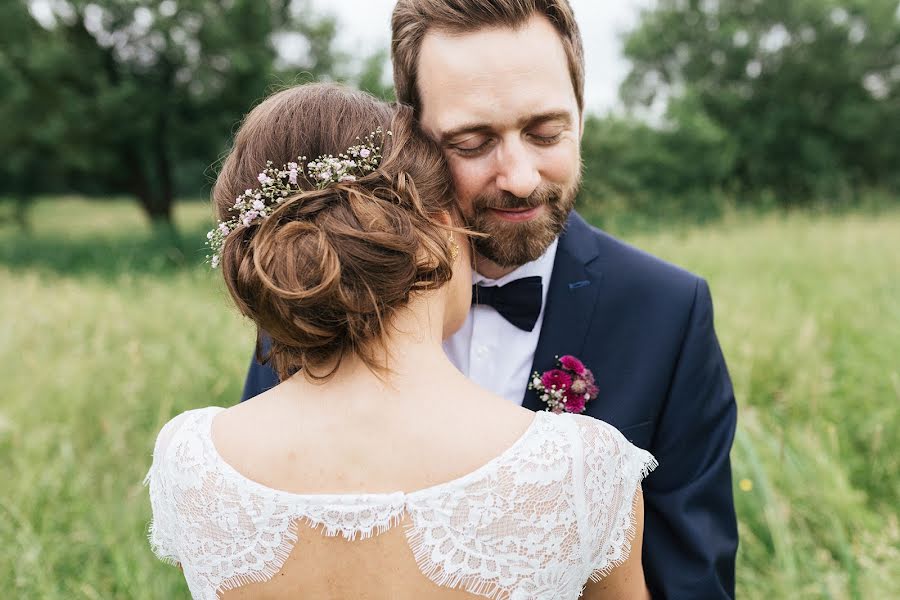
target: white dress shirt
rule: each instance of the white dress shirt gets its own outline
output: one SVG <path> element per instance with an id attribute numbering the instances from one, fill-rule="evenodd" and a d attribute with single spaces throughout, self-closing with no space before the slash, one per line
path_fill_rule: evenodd
<path id="1" fill-rule="evenodd" d="M 492 307 L 473 304 L 465 322 L 459 330 L 444 342 L 443 347 L 451 362 L 464 374 L 477 384 L 516 403 L 521 405 L 529 381 L 535 352 L 543 320 L 549 284 L 559 239 L 553 241 L 543 255 L 534 261 L 525 264 L 499 279 L 492 280 L 473 272 L 473 283 L 485 286 L 502 286 L 514 280 L 535 275 L 540 276 L 542 281 L 542 304 L 540 314 L 532 331 L 525 331 L 511 324 Z"/>

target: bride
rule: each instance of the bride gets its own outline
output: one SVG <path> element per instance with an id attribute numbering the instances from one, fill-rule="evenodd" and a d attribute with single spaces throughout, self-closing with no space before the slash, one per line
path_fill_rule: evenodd
<path id="1" fill-rule="evenodd" d="M 531 412 L 477 387 L 457 371 L 442 352 L 441 341 L 463 324 L 471 301 L 470 243 L 454 203 L 450 176 L 438 147 L 416 129 L 412 111 L 336 85 L 316 84 L 289 88 L 268 98 L 246 117 L 214 187 L 213 197 L 220 224 L 209 234 L 212 255 L 239 310 L 272 338 L 269 360 L 284 382 L 250 401 L 230 408 L 206 407 L 181 413 L 161 428 L 147 477 L 153 515 L 149 539 L 156 556 L 181 567 L 193 597 L 206 600 L 248 598 L 561 599 L 648 598 L 640 558 L 644 514 L 639 481 L 656 462 L 605 423 L 583 415 Z"/>

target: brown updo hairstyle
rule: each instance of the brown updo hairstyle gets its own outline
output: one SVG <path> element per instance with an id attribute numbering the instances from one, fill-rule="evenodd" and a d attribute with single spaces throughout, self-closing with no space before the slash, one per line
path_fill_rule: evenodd
<path id="1" fill-rule="evenodd" d="M 225 221 L 235 216 L 233 202 L 244 190 L 259 187 L 257 178 L 270 160 L 276 169 L 302 155 L 309 160 L 328 154 L 337 156 L 380 127 L 385 131 L 379 169 L 354 181 L 332 184 L 319 191 L 312 182 L 299 180 L 304 190 L 289 196 L 271 216 L 250 226 L 236 228 L 224 242 L 220 265 L 227 287 L 240 312 L 257 323 L 257 359 L 271 364 L 282 380 L 301 368 L 310 380 L 328 379 L 347 355 L 357 354 L 371 370 L 383 374 L 388 368 L 383 341 L 393 315 L 407 304 L 414 292 L 438 289 L 452 278 L 452 262 L 448 227 L 435 219 L 441 212 L 458 215 L 452 191 L 451 178 L 440 148 L 417 128 L 411 108 L 384 103 L 365 93 L 334 84 L 308 84 L 289 88 L 270 96 L 246 115 L 211 193 L 218 219 Z M 269 353 L 261 354 L 265 334 L 272 340 Z"/>

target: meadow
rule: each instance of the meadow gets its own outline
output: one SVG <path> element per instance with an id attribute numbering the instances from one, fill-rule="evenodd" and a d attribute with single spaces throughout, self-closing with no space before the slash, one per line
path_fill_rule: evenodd
<path id="1" fill-rule="evenodd" d="M 192 407 L 233 404 L 238 400 L 253 342 L 253 330 L 230 305 L 218 277 L 203 264 L 203 236 L 209 225 L 208 208 L 202 203 L 179 203 L 176 214 L 180 238 L 153 232 L 132 202 L 59 198 L 40 201 L 32 212 L 33 229 L 26 233 L 5 225 L 0 231 L 0 538 L 0 596 L 6 599 L 151 599 L 188 597 L 180 572 L 154 559 L 145 536 L 151 510 L 143 482 L 157 431 L 172 415 Z M 734 486 L 741 538 L 738 562 L 739 599 L 877 599 L 894 597 L 900 586 L 900 360 L 900 209 L 872 213 L 733 215 L 703 226 L 660 226 L 651 231 L 612 231 L 634 244 L 706 277 L 710 284 L 716 307 L 716 325 L 733 379 L 740 413 L 733 453 Z"/>

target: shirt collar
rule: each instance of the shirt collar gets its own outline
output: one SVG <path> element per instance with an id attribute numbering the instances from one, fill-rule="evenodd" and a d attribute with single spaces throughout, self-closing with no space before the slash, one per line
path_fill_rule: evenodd
<path id="1" fill-rule="evenodd" d="M 473 283 L 489 287 L 492 286 L 501 286 L 520 278 L 537 275 L 541 277 L 542 282 L 545 293 L 549 286 L 549 282 L 552 272 L 559 240 L 558 236 L 539 258 L 520 266 L 513 271 L 497 279 L 489 279 L 474 271 L 473 272 Z"/>

